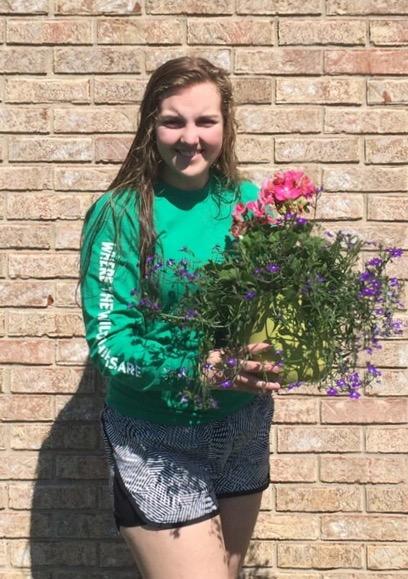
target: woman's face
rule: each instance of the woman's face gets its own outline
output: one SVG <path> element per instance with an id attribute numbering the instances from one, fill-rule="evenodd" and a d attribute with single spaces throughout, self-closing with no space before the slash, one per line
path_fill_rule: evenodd
<path id="1" fill-rule="evenodd" d="M 223 138 L 223 119 L 221 109 L 221 97 L 215 85 L 209 81 L 181 89 L 175 94 L 162 100 L 155 128 L 156 142 L 158 151 L 164 162 L 160 176 L 164 181 L 173 186 L 185 190 L 203 188 L 208 181 L 210 167 L 218 157 L 221 151 Z"/>

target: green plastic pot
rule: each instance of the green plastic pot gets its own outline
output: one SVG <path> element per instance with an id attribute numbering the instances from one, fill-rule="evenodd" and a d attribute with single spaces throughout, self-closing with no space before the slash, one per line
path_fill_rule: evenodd
<path id="1" fill-rule="evenodd" d="M 255 359 L 271 362 L 277 362 L 281 358 L 283 362 L 282 370 L 279 374 L 283 384 L 300 381 L 305 382 L 317 382 L 325 377 L 326 368 L 322 353 L 325 342 L 321 340 L 311 340 L 304 323 L 297 324 L 293 323 L 288 323 L 284 326 L 275 322 L 273 318 L 267 313 L 262 313 L 250 334 L 249 343 L 264 342 L 272 344 L 273 348 L 257 355 Z M 276 352 L 282 350 L 282 355 Z"/>

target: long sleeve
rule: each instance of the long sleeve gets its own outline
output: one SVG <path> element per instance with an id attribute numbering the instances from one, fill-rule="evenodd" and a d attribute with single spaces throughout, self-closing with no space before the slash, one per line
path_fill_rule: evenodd
<path id="1" fill-rule="evenodd" d="M 86 339 L 89 347 L 91 360 L 103 375 L 113 378 L 125 386 L 137 391 L 156 390 L 176 390 L 180 388 L 180 380 L 194 378 L 198 363 L 198 342 L 194 334 L 159 321 L 148 324 L 132 292 L 139 287 L 139 267 L 136 216 L 129 211 L 125 211 L 120 221 L 120 251 L 116 251 L 114 224 L 112 209 L 107 202 L 109 192 L 97 200 L 88 212 L 84 223 L 81 250 L 81 269 L 84 273 L 81 283 L 81 297 Z"/>

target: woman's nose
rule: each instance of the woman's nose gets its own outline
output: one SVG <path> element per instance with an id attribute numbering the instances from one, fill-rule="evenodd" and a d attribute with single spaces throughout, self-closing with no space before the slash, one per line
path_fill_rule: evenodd
<path id="1" fill-rule="evenodd" d="M 183 129 L 181 137 L 181 141 L 187 143 L 185 144 L 193 145 L 198 143 L 199 141 L 199 132 L 197 126 L 187 125 Z"/>

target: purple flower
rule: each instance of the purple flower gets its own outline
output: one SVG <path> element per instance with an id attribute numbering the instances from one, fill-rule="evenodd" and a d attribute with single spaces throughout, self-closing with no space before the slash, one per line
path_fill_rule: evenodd
<path id="1" fill-rule="evenodd" d="M 226 361 L 226 365 L 229 367 L 234 367 L 236 366 L 238 361 L 237 358 L 233 357 L 229 357 Z"/>
<path id="2" fill-rule="evenodd" d="M 395 287 L 399 286 L 399 282 L 398 278 L 395 277 L 391 277 L 389 281 L 389 286 L 391 287 Z"/>
<path id="3" fill-rule="evenodd" d="M 336 388 L 332 387 L 330 387 L 327 391 L 327 395 L 332 396 L 337 396 L 338 394 L 338 390 Z"/>
<path id="4" fill-rule="evenodd" d="M 353 399 L 359 399 L 361 395 L 357 391 L 353 390 L 349 393 L 349 397 Z"/>
<path id="5" fill-rule="evenodd" d="M 385 249 L 385 250 L 389 255 L 391 257 L 401 257 L 404 251 L 402 248 L 392 247 L 388 248 Z"/>
<path id="6" fill-rule="evenodd" d="M 268 263 L 265 267 L 265 270 L 271 273 L 275 273 L 279 271 L 280 270 L 280 266 L 278 264 L 274 263 L 270 262 L 272 263 Z"/>
<path id="7" fill-rule="evenodd" d="M 375 257 L 377 258 L 373 258 L 368 261 L 367 264 L 368 265 L 376 267 L 382 265 L 383 262 L 381 258 Z"/>
<path id="8" fill-rule="evenodd" d="M 367 372 L 375 377 L 379 376 L 382 374 L 374 365 L 369 362 L 367 362 Z"/>
<path id="9" fill-rule="evenodd" d="M 257 295 L 255 290 L 249 290 L 244 294 L 243 298 L 248 301 L 254 299 L 256 296 Z"/>
<path id="10" fill-rule="evenodd" d="M 301 225 L 302 225 L 306 224 L 308 220 L 306 218 L 302 217 L 297 217 L 296 220 L 296 224 Z"/>
<path id="11" fill-rule="evenodd" d="M 218 385 L 222 388 L 231 388 L 233 385 L 233 381 L 229 379 L 227 379 L 223 381 Z"/>
<path id="12" fill-rule="evenodd" d="M 191 308 L 187 310 L 185 315 L 185 319 L 190 320 L 196 318 L 198 315 L 198 311 L 194 309 Z"/>

